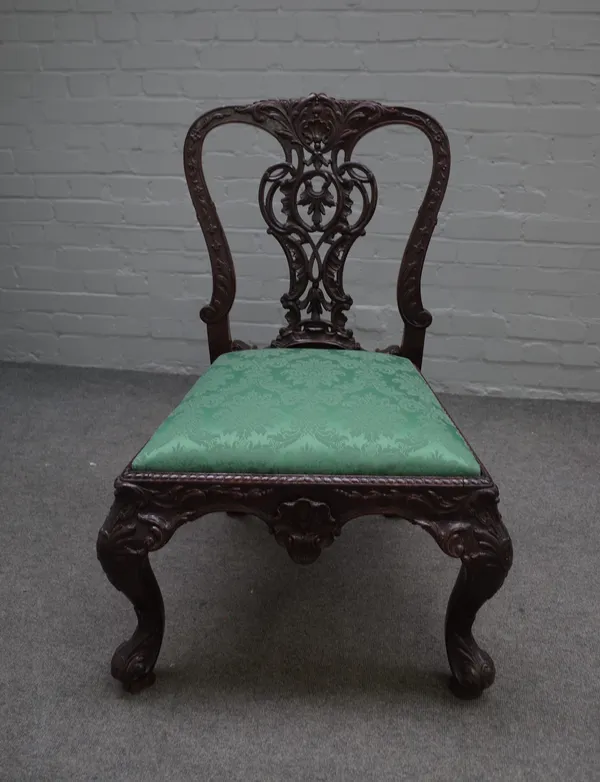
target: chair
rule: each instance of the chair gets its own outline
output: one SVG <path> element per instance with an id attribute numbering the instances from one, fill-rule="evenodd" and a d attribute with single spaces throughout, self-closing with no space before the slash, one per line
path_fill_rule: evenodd
<path id="1" fill-rule="evenodd" d="M 367 101 L 345 101 L 314 94 L 299 100 L 267 100 L 209 111 L 193 123 L 185 141 L 184 168 L 191 197 L 206 240 L 213 273 L 212 298 L 199 314 L 207 326 L 211 367 L 116 480 L 114 502 L 98 537 L 97 554 L 108 579 L 132 602 L 139 622 L 133 636 L 118 647 L 112 659 L 112 674 L 131 693 L 151 684 L 163 636 L 164 604 L 147 555 L 165 545 L 180 526 L 209 513 L 251 514 L 261 518 L 296 563 L 313 563 L 350 520 L 370 513 L 403 518 L 429 532 L 443 552 L 463 562 L 446 611 L 445 638 L 454 694 L 473 699 L 494 682 L 495 670 L 491 657 L 476 644 L 471 631 L 478 609 L 499 590 L 512 564 L 512 544 L 498 510 L 498 489 L 420 374 L 425 333 L 433 318 L 422 304 L 420 286 L 423 263 L 449 178 L 450 154 L 447 136 L 436 120 L 419 111 Z M 412 126 L 427 135 L 433 151 L 432 175 L 401 261 L 397 285 L 397 304 L 404 327 L 402 342 L 374 352 L 363 351 L 345 322 L 352 301 L 343 288 L 344 263 L 356 238 L 363 235 L 376 207 L 377 187 L 371 170 L 351 158 L 356 143 L 372 130 L 393 124 Z M 269 167 L 259 184 L 258 199 L 269 232 L 279 241 L 289 267 L 290 285 L 281 300 L 288 321 L 266 350 L 232 339 L 228 317 L 236 293 L 235 272 L 229 247 L 205 180 L 200 156 L 208 132 L 229 123 L 241 123 L 264 129 L 281 143 L 285 160 Z"/>

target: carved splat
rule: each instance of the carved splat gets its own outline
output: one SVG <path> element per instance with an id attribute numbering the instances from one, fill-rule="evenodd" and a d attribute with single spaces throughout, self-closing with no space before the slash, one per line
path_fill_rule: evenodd
<path id="1" fill-rule="evenodd" d="M 185 143 L 184 163 L 189 189 L 206 240 L 213 272 L 213 292 L 210 304 L 201 310 L 201 318 L 207 323 L 211 360 L 233 348 L 228 316 L 235 297 L 235 274 L 230 250 L 215 207 L 208 192 L 202 166 L 202 147 L 208 131 L 227 123 L 243 123 L 262 128 L 280 141 L 285 159 L 269 167 L 259 184 L 258 201 L 269 232 L 278 240 L 289 267 L 290 285 L 281 299 L 287 322 L 271 345 L 279 347 L 305 345 L 360 349 L 346 323 L 352 300 L 343 287 L 344 266 L 355 240 L 364 234 L 377 205 L 377 185 L 371 170 L 352 157 L 357 142 L 371 131 L 392 123 L 413 126 L 427 135 L 433 151 L 432 175 L 403 256 L 398 278 L 397 302 L 405 328 L 402 344 L 389 346 L 385 351 L 409 357 L 417 366 L 421 365 L 425 330 L 431 322 L 431 314 L 422 306 L 420 285 L 423 263 L 447 185 L 450 163 L 448 140 L 440 124 L 424 113 L 404 107 L 385 106 L 376 102 L 336 100 L 320 94 L 297 100 L 265 100 L 246 106 L 231 106 L 204 114 L 191 126 Z M 244 345 L 236 340 L 236 349 Z"/>

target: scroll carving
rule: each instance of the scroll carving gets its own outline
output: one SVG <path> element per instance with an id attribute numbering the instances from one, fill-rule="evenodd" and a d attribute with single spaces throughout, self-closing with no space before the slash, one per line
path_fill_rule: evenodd
<path id="1" fill-rule="evenodd" d="M 432 320 L 422 304 L 420 286 L 423 263 L 447 185 L 450 163 L 449 141 L 440 125 L 428 115 L 410 108 L 386 106 L 372 101 L 345 101 L 314 94 L 301 100 L 265 100 L 246 106 L 231 106 L 202 115 L 191 127 L 186 140 L 184 158 L 187 182 L 206 239 L 213 272 L 213 292 L 210 304 L 203 308 L 200 316 L 208 324 L 212 358 L 233 348 L 227 318 L 235 297 L 235 275 L 231 255 L 216 209 L 209 195 L 202 169 L 202 145 L 208 132 L 219 125 L 235 122 L 262 128 L 280 141 L 285 159 L 267 169 L 259 185 L 258 201 L 269 232 L 278 240 L 288 264 L 290 279 L 289 289 L 281 298 L 287 322 L 271 345 L 281 348 L 300 344 L 355 349 L 361 348 L 345 324 L 352 300 L 344 289 L 343 276 L 346 259 L 356 239 L 364 234 L 377 205 L 377 186 L 373 174 L 365 165 L 351 158 L 357 142 L 369 132 L 389 124 L 405 124 L 423 131 L 432 145 L 433 161 L 430 182 L 402 258 L 397 287 L 397 304 L 406 329 L 402 346 L 390 346 L 386 351 L 407 356 L 421 366 L 423 333 Z"/>

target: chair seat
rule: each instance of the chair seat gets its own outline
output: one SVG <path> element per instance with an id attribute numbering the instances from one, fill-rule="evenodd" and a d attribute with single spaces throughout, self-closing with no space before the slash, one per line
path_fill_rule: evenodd
<path id="1" fill-rule="evenodd" d="M 262 349 L 228 353 L 218 358 L 157 430 L 134 460 L 131 468 L 140 471 L 390 475 L 395 476 L 473 476 L 481 474 L 478 461 L 418 371 L 409 359 L 363 351 L 304 349 Z"/>

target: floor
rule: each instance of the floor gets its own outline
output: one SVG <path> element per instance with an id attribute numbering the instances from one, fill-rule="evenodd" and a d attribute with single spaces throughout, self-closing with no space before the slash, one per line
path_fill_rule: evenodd
<path id="1" fill-rule="evenodd" d="M 448 690 L 443 634 L 444 608 L 458 567 L 421 531 L 395 519 L 368 518 L 349 524 L 337 543 L 312 567 L 295 566 L 258 521 L 213 515 L 180 530 L 168 546 L 153 557 L 165 598 L 168 625 L 155 686 L 134 697 L 123 693 L 108 672 L 114 646 L 130 634 L 136 621 L 130 605 L 106 580 L 95 558 L 95 537 L 111 501 L 111 481 L 192 383 L 188 377 L 5 364 L 0 366 L 2 546 L 0 565 L 0 779 L 12 782 L 222 780 L 226 782 L 456 780 L 597 780 L 600 770 L 600 405 L 455 396 L 443 399 L 500 485 L 503 514 L 514 540 L 515 564 L 502 591 L 480 611 L 475 634 L 496 660 L 497 682 L 478 702 L 460 702 Z"/>

